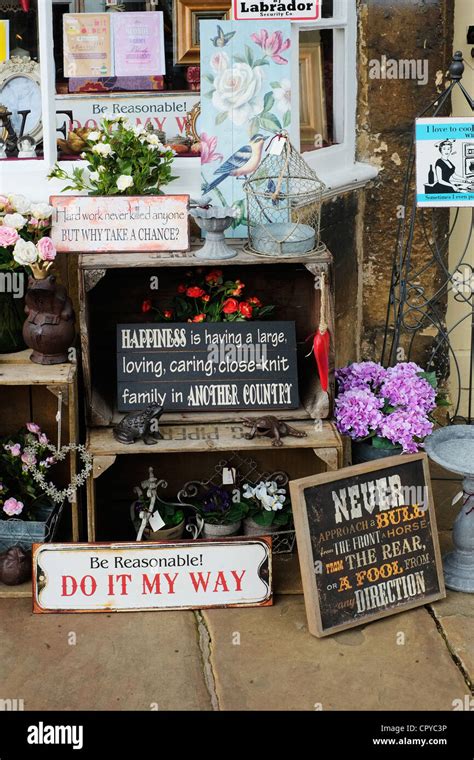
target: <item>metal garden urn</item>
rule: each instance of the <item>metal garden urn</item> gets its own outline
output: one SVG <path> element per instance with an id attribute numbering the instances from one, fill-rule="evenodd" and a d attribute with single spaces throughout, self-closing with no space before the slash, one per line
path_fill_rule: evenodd
<path id="1" fill-rule="evenodd" d="M 195 220 L 199 227 L 206 233 L 204 246 L 193 254 L 198 258 L 212 260 L 220 260 L 234 258 L 237 254 L 237 250 L 232 249 L 226 244 L 224 232 L 231 225 L 238 214 L 238 210 L 232 207 L 206 206 L 201 207 L 197 206 L 190 209 L 190 214 Z"/>
<path id="2" fill-rule="evenodd" d="M 446 586 L 452 590 L 474 593 L 474 425 L 451 425 L 437 430 L 425 440 L 425 449 L 431 459 L 450 471 L 464 476 L 463 486 L 463 493 L 459 494 L 461 505 L 460 510 L 453 527 L 453 536 L 454 550 L 445 556 L 443 562 Z"/>

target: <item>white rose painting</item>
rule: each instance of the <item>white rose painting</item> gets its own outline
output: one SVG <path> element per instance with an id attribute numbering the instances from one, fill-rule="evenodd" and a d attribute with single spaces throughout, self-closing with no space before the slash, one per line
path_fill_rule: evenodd
<path id="1" fill-rule="evenodd" d="M 231 21 L 201 21 L 200 26 L 201 52 L 201 115 L 200 120 L 201 142 L 202 194 L 211 197 L 213 203 L 237 208 L 239 214 L 228 234 L 235 237 L 247 237 L 245 194 L 243 188 L 244 181 L 258 166 L 273 135 L 284 129 L 291 133 L 298 120 L 292 124 L 291 77 L 291 27 L 288 21 L 277 20 L 256 22 L 251 24 Z"/>

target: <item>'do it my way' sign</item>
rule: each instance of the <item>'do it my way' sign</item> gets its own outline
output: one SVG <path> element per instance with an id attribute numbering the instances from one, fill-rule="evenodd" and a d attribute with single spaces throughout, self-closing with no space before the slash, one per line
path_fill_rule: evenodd
<path id="1" fill-rule="evenodd" d="M 224 541 L 209 541 L 115 544 L 49 544 L 35 545 L 33 551 L 33 578 L 34 612 L 97 612 L 178 609 L 236 606 L 263 606 L 272 604 L 271 538 L 262 537 L 253 539 L 228 539 Z"/>

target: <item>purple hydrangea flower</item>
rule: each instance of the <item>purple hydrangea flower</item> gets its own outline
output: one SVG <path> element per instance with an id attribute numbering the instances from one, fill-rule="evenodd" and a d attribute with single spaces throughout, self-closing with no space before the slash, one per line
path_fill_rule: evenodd
<path id="1" fill-rule="evenodd" d="M 388 401 L 391 406 L 398 407 L 404 407 L 408 409 L 418 409 L 424 413 L 432 411 L 436 406 L 436 392 L 429 382 L 415 373 L 405 372 L 401 364 L 387 370 L 387 378 L 383 383 L 380 390 L 381 395 Z"/>
<path id="2" fill-rule="evenodd" d="M 370 389 L 370 385 L 375 390 L 384 380 L 386 376 L 387 370 L 377 363 L 369 361 L 368 362 L 354 363 L 336 371 L 336 378 L 338 382 L 339 392 L 356 389 Z"/>
<path id="3" fill-rule="evenodd" d="M 390 440 L 393 444 L 397 444 L 401 445 L 405 453 L 416 453 L 422 445 L 421 441 L 432 432 L 433 425 L 422 411 L 418 410 L 405 410 L 401 409 L 393 412 L 385 417 L 380 427 L 380 435 Z"/>
<path id="4" fill-rule="evenodd" d="M 433 427 L 428 415 L 436 406 L 436 391 L 426 379 L 421 376 L 423 369 L 414 362 L 402 362 L 393 367 L 386 369 L 374 362 L 362 362 L 353 364 L 336 371 L 339 389 L 339 394 L 335 404 L 335 417 L 338 430 L 356 440 L 372 435 L 386 438 L 394 444 L 402 445 L 404 452 L 415 452 L 420 448 L 422 440 L 431 433 Z M 391 411 L 387 411 L 387 406 L 391 407 Z"/>
<path id="5" fill-rule="evenodd" d="M 382 422 L 383 416 L 380 410 L 383 405 L 383 399 L 378 398 L 368 389 L 360 389 L 356 388 L 345 392 L 338 397 L 335 402 L 335 416 L 338 429 L 341 433 L 346 434 L 355 439 L 363 438 L 376 431 Z"/>

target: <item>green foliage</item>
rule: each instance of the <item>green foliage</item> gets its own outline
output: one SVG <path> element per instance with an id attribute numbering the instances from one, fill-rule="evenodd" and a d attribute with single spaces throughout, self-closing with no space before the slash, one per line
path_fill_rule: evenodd
<path id="1" fill-rule="evenodd" d="M 161 188 L 176 178 L 170 173 L 175 152 L 160 143 L 156 135 L 142 127 L 133 127 L 123 116 L 115 119 L 104 119 L 99 129 L 89 131 L 81 158 L 87 161 L 87 167 L 74 167 L 71 173 L 67 173 L 58 162 L 48 176 L 69 182 L 63 190 L 86 192 L 90 195 L 145 195 L 162 194 Z"/>
<path id="2" fill-rule="evenodd" d="M 50 502 L 41 488 L 36 483 L 31 473 L 24 468 L 25 449 L 38 440 L 48 442 L 39 429 L 37 433 L 28 432 L 27 428 L 23 428 L 14 436 L 3 438 L 0 442 L 0 519 L 9 519 L 9 515 L 3 509 L 5 502 L 12 498 L 23 504 L 22 512 L 12 517 L 17 519 L 28 520 L 36 520 L 35 513 L 37 508 Z M 45 474 L 53 463 L 50 452 L 45 445 L 38 448 L 36 455 L 37 468 L 40 473 Z"/>

